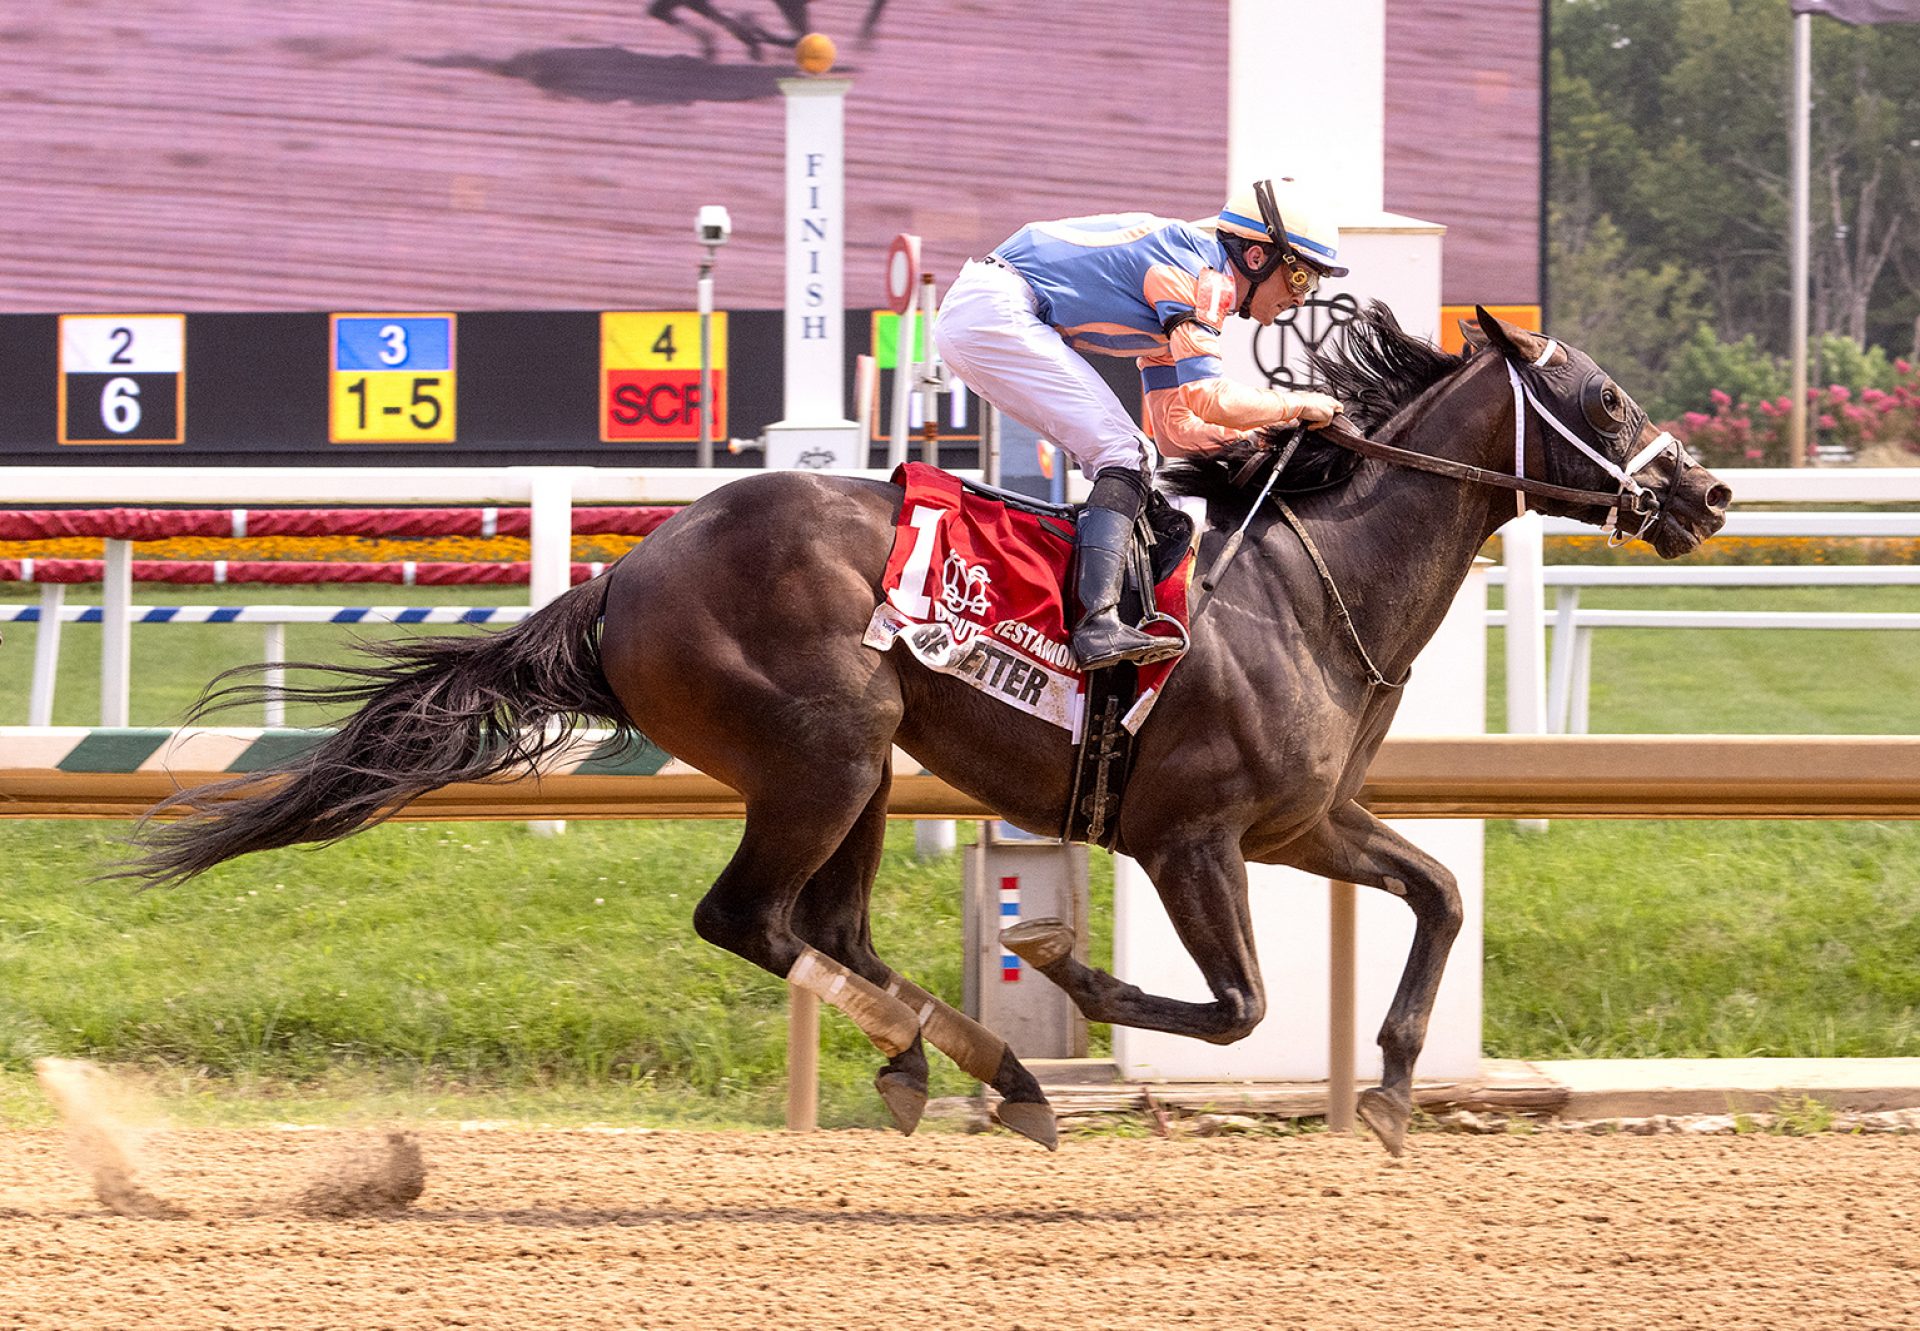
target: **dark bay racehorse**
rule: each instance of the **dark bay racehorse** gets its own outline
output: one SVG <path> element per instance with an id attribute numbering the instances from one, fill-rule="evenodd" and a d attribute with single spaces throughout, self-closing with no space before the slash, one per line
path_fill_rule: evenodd
<path id="1" fill-rule="evenodd" d="M 927 1089 L 923 1037 L 1002 1095 L 1001 1120 L 1051 1147 L 1054 1119 L 1038 1085 L 997 1037 L 893 972 L 873 951 L 868 918 L 896 743 L 947 782 L 1029 830 L 1057 832 L 1070 794 L 1066 734 L 896 653 L 862 646 L 903 495 L 889 484 L 804 472 L 773 472 L 741 480 L 688 507 L 614 568 L 504 633 L 379 645 L 380 663 L 334 671 L 344 681 L 291 692 L 292 696 L 358 707 L 334 737 L 281 768 L 174 798 L 194 815 L 150 828 L 137 872 L 158 880 L 182 879 L 244 852 L 348 835 L 440 784 L 482 778 L 551 752 L 583 717 L 637 732 L 741 792 L 747 812 L 742 843 L 693 915 L 699 935 L 815 992 L 850 1016 L 889 1058 L 876 1083 L 903 1131 L 916 1125 Z M 1250 1033 L 1266 1011 L 1247 903 L 1247 860 L 1378 887 L 1405 899 L 1417 922 L 1409 958 L 1382 1031 L 1383 1085 L 1362 1092 L 1359 1112 L 1396 1154 L 1410 1121 L 1413 1069 L 1462 908 L 1451 873 L 1354 802 L 1415 656 L 1438 627 L 1481 546 L 1513 513 L 1516 470 L 1542 509 L 1640 534 L 1664 557 L 1686 554 L 1721 526 L 1729 493 L 1580 352 L 1480 313 L 1471 354 L 1452 357 L 1406 334 L 1377 306 L 1321 368 L 1363 432 L 1404 457 L 1368 457 L 1344 485 L 1296 500 L 1304 540 L 1263 506 L 1141 734 L 1114 846 L 1143 864 L 1214 996 L 1208 1003 L 1154 996 L 1075 960 L 1064 925 L 1023 923 L 1008 943 L 1071 995 L 1088 1018 L 1230 1043 Z M 1210 496 L 1200 564 L 1206 568 L 1253 500 L 1219 462 L 1168 469 L 1185 489 Z"/>

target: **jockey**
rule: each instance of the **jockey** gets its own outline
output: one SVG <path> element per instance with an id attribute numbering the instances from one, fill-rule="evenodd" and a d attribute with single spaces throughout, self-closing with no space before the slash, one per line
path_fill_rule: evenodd
<path id="1" fill-rule="evenodd" d="M 1323 426 L 1342 408 L 1328 395 L 1250 387 L 1223 377 L 1218 339 L 1229 313 L 1264 324 L 1306 300 L 1323 278 L 1347 275 L 1337 263 L 1339 234 L 1323 204 L 1291 177 L 1256 180 L 1230 198 L 1214 218 L 1194 224 L 1136 212 L 1031 223 L 999 246 L 983 261 L 968 261 L 946 294 L 932 329 L 940 355 L 969 388 L 1062 448 L 1094 483 L 1076 530 L 1076 592 L 1083 612 L 1070 641 L 1082 669 L 1166 658 L 1178 645 L 1120 621 L 1118 610 L 1130 534 L 1145 500 L 1156 451 L 1081 353 L 1136 357 L 1155 442 L 1169 455 L 1213 454 L 1261 427 L 1299 422 Z"/>

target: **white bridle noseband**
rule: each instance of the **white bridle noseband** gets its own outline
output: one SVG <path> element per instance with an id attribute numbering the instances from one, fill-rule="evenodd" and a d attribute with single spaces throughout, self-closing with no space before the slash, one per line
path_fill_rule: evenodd
<path id="1" fill-rule="evenodd" d="M 1603 527 L 1609 546 L 1624 544 L 1643 535 L 1658 518 L 1662 507 L 1656 495 L 1651 508 L 1645 509 L 1642 523 L 1635 533 L 1623 535 L 1617 526 L 1621 500 L 1632 494 L 1636 500 L 1652 493 L 1637 480 L 1637 474 L 1666 451 L 1672 450 L 1676 469 L 1682 465 L 1685 455 L 1682 443 L 1665 430 L 1623 465 L 1607 458 L 1572 431 L 1527 388 L 1511 360 L 1504 362 L 1514 397 L 1515 435 L 1515 476 L 1526 478 L 1526 406 L 1530 406 L 1540 419 L 1619 482 L 1620 491 Z M 1544 367 L 1558 348 L 1557 341 L 1549 339 L 1541 355 L 1530 364 L 1535 369 Z M 1523 517 L 1527 511 L 1526 491 L 1516 489 L 1516 513 Z"/>

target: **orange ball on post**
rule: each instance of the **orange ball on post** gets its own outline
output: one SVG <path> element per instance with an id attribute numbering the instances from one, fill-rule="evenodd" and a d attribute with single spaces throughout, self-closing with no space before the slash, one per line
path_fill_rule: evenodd
<path id="1" fill-rule="evenodd" d="M 803 36 L 795 46 L 795 58 L 798 68 L 810 74 L 823 74 L 831 68 L 837 56 L 837 49 L 832 39 L 824 33 L 814 32 Z"/>

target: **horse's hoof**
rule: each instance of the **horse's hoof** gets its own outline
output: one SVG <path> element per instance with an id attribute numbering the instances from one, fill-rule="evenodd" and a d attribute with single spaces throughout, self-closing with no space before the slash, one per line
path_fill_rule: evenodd
<path id="1" fill-rule="evenodd" d="M 875 1087 L 886 1106 L 896 1128 L 904 1135 L 912 1135 L 917 1128 L 928 1100 L 927 1088 L 901 1072 L 884 1070 L 875 1078 Z"/>
<path id="2" fill-rule="evenodd" d="M 1056 1118 L 1050 1106 L 1046 1102 L 1002 1101 L 995 1109 L 995 1115 L 1001 1124 L 1052 1151 L 1057 1151 L 1058 1135 Z"/>
<path id="3" fill-rule="evenodd" d="M 1073 930 L 1058 918 L 1039 918 L 1022 922 L 1002 931 L 999 936 L 1002 945 L 1035 967 L 1042 969 L 1071 954 L 1075 941 Z"/>
<path id="4" fill-rule="evenodd" d="M 1357 1099 L 1357 1114 L 1376 1135 L 1390 1155 L 1398 1157 L 1404 1153 L 1405 1140 L 1411 1117 L 1411 1108 L 1389 1094 L 1384 1088 L 1372 1087 L 1361 1091 Z"/>

